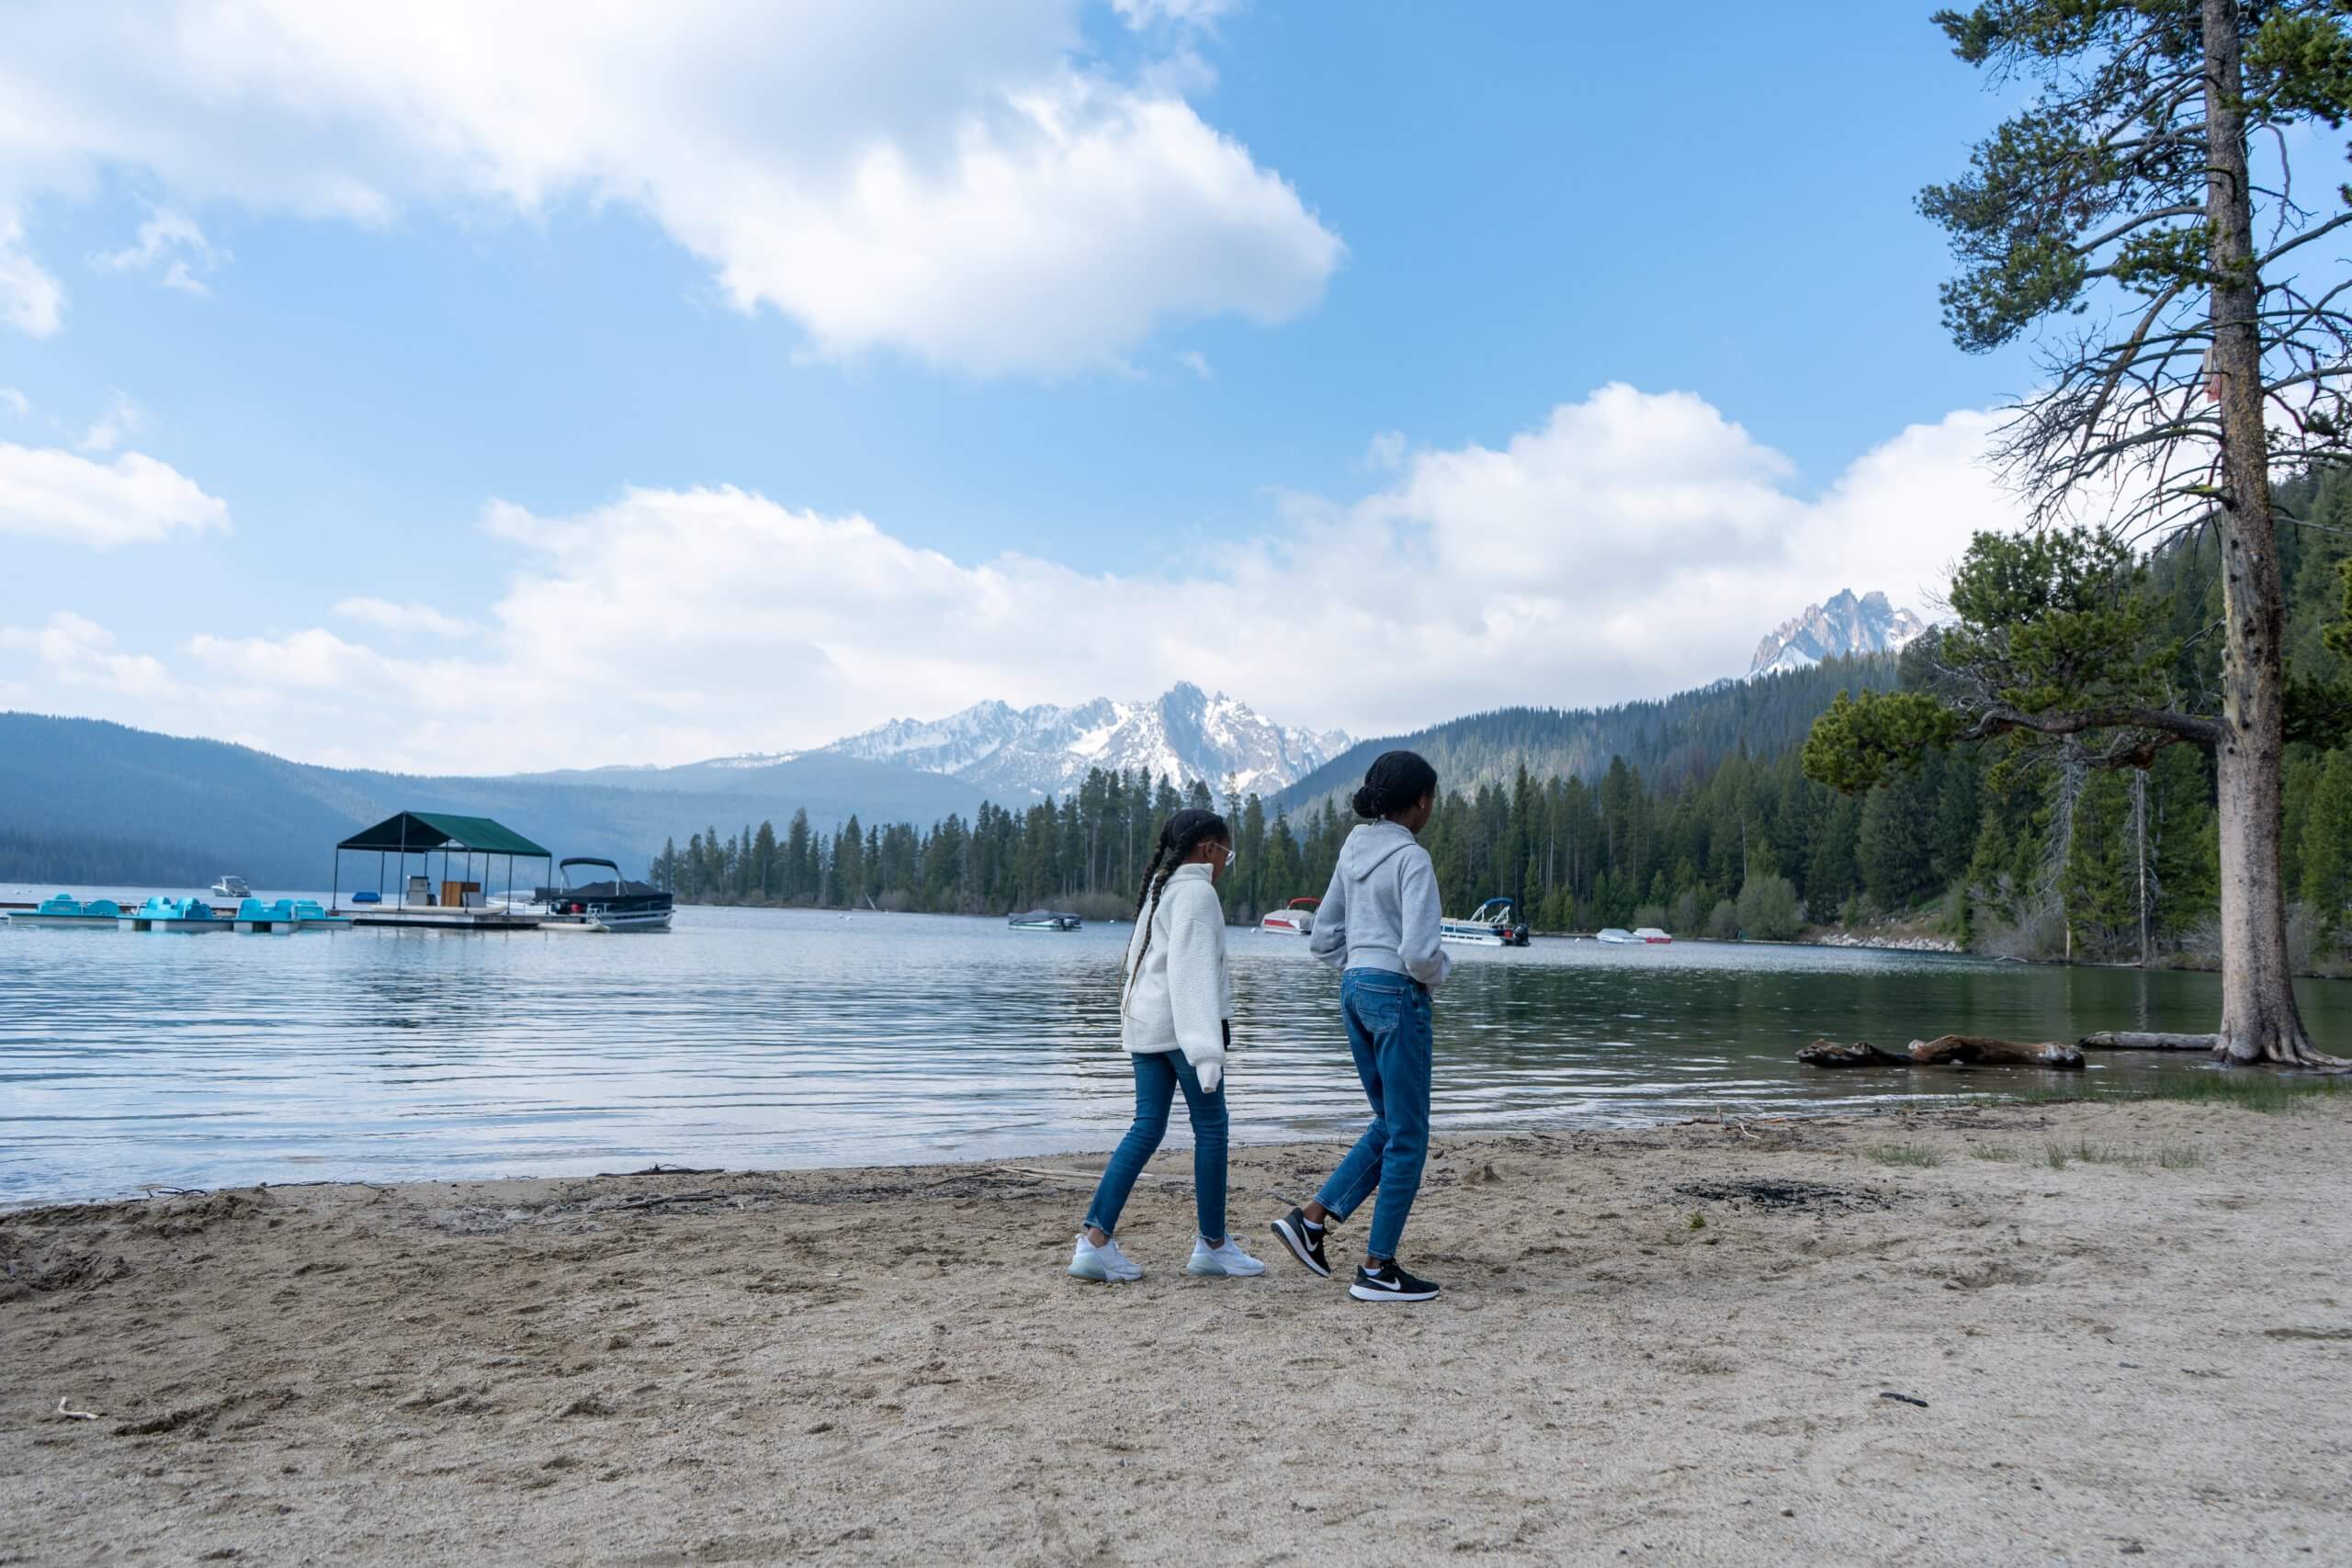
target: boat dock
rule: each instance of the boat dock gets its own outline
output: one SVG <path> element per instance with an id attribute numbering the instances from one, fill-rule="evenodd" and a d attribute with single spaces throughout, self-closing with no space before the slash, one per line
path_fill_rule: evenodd
<path id="1" fill-rule="evenodd" d="M 340 912 L 347 915 L 355 927 L 480 931 L 540 929 L 552 923 L 544 916 L 497 909 L 444 907 L 358 906 Z"/>
<path id="2" fill-rule="evenodd" d="M 348 921 L 351 926 L 469 932 L 513 931 L 586 929 L 575 922 L 555 919 L 543 915 L 492 909 L 438 907 L 359 906 L 330 908 L 326 913 Z M 33 902 L 0 900 L 0 917 L 12 912 L 33 913 L 40 906 Z M 128 919 L 143 904 L 140 895 L 125 895 L 117 900 Z M 225 930 L 233 923 L 233 911 L 225 911 L 215 918 Z"/>

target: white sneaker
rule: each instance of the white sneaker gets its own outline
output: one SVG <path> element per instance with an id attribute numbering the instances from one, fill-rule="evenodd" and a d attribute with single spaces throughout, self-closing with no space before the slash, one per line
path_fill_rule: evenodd
<path id="1" fill-rule="evenodd" d="M 1212 1248 L 1204 1238 L 1196 1236 L 1194 1248 L 1187 1267 L 1187 1273 L 1206 1276 L 1250 1277 L 1263 1274 L 1265 1267 L 1262 1261 L 1248 1254 L 1228 1235 L 1225 1241 Z"/>
<path id="2" fill-rule="evenodd" d="M 1131 1282 L 1143 1277 L 1143 1269 L 1122 1252 L 1114 1236 L 1098 1247 L 1092 1244 L 1082 1230 L 1078 1235 L 1072 1259 L 1068 1271 L 1073 1277 L 1099 1282 Z"/>

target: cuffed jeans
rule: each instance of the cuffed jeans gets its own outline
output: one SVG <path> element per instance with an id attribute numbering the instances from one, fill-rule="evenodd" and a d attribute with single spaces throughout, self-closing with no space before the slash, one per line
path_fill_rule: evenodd
<path id="1" fill-rule="evenodd" d="M 1341 1003 L 1354 1063 L 1374 1114 L 1365 1131 L 1316 1197 L 1334 1219 L 1345 1220 L 1376 1190 L 1378 1197 L 1365 1250 L 1375 1259 L 1394 1258 L 1422 1175 L 1429 1141 L 1433 1030 L 1429 989 L 1407 976 L 1378 969 L 1349 969 L 1342 976 Z"/>
<path id="2" fill-rule="evenodd" d="M 1228 1122 L 1222 1081 L 1216 1092 L 1204 1092 L 1193 1066 L 1182 1050 L 1132 1055 L 1136 1097 L 1136 1117 L 1130 1130 L 1114 1151 L 1089 1209 L 1086 1224 L 1114 1235 L 1123 1208 L 1142 1169 L 1166 1136 L 1172 1098 L 1181 1086 L 1193 1129 L 1195 1198 L 1199 1235 L 1213 1242 L 1225 1240 Z"/>

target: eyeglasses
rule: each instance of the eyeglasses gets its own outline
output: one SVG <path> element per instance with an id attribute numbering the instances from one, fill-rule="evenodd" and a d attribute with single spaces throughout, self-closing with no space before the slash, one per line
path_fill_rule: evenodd
<path id="1" fill-rule="evenodd" d="M 1238 851 L 1228 845 L 1224 849 L 1224 865 L 1228 869 L 1238 861 Z"/>

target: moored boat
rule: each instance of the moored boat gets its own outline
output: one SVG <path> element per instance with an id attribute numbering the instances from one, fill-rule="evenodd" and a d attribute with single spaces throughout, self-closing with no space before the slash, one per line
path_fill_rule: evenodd
<path id="1" fill-rule="evenodd" d="M 152 895 L 137 909 L 124 912 L 120 921 L 135 931 L 198 933 L 235 931 L 234 919 L 219 918 L 211 907 L 200 898 L 177 898 Z"/>
<path id="2" fill-rule="evenodd" d="M 331 931 L 349 928 L 353 922 L 349 917 L 332 914 L 314 899 L 281 898 L 268 903 L 251 897 L 242 900 L 231 919 L 236 931 L 248 934 L 295 934 L 307 931 Z"/>
<path id="3" fill-rule="evenodd" d="M 12 911 L 6 918 L 11 926 L 56 929 L 119 930 L 121 911 L 115 900 L 101 898 L 84 903 L 62 892 L 43 901 L 32 911 Z"/>
<path id="4" fill-rule="evenodd" d="M 1673 940 L 1669 933 L 1657 927 L 1642 927 L 1634 930 L 1631 935 L 1638 942 L 1651 945 L 1670 944 Z"/>
<path id="5" fill-rule="evenodd" d="M 241 902 L 252 897 L 251 890 L 246 881 L 243 877 L 232 874 L 222 874 L 211 886 L 209 890 L 214 896 L 225 901 Z"/>
<path id="6" fill-rule="evenodd" d="M 1267 933 L 1303 936 L 1311 935 L 1316 909 L 1319 905 L 1319 899 L 1313 897 L 1294 898 L 1283 908 L 1270 911 L 1262 918 L 1260 930 Z"/>
<path id="7" fill-rule="evenodd" d="M 1008 916 L 1008 926 L 1013 930 L 1069 932 L 1081 930 L 1081 919 L 1074 913 L 1037 909 Z"/>
<path id="8" fill-rule="evenodd" d="M 674 911 L 674 895 L 645 883 L 622 878 L 616 863 L 599 857 L 568 857 L 558 863 L 563 886 L 536 888 L 528 898 L 499 899 L 489 905 L 508 913 L 536 916 L 543 929 L 618 932 L 667 931 Z M 584 883 L 572 882 L 572 867 L 599 867 L 612 874 L 608 879 Z"/>
<path id="9" fill-rule="evenodd" d="M 243 934 L 270 934 L 291 935 L 299 929 L 291 900 L 284 899 L 267 903 L 254 897 L 245 897 L 239 902 L 231 919 L 235 931 Z"/>
<path id="10" fill-rule="evenodd" d="M 1441 936 L 1443 941 L 1461 944 L 1494 946 L 1529 946 L 1532 934 L 1521 913 L 1516 898 L 1498 897 L 1486 901 L 1464 919 L 1447 919 L 1441 921 Z"/>
<path id="11" fill-rule="evenodd" d="M 334 913 L 314 900 L 301 897 L 291 901 L 291 912 L 300 931 L 333 931 L 349 929 L 354 923 L 351 917 Z"/>
<path id="12" fill-rule="evenodd" d="M 1630 931 L 1621 928 L 1605 928 L 1596 933 L 1595 940 L 1603 943 L 1616 945 L 1637 945 L 1642 943 L 1642 940 Z"/>

